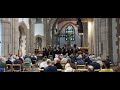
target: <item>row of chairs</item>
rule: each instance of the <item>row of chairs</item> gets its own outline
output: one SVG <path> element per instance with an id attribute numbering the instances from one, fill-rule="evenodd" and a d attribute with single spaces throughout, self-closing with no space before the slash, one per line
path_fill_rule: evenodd
<path id="1" fill-rule="evenodd" d="M 86 69 L 86 65 L 76 65 L 76 69 L 78 69 L 78 71 L 82 69 Z M 64 68 L 66 64 L 66 62 L 61 62 L 61 64 Z M 95 69 L 95 72 L 99 72 L 102 68 L 102 67 L 99 69 Z M 112 64 L 110 64 L 110 66 L 112 69 L 114 65 Z"/>
<path id="2" fill-rule="evenodd" d="M 88 72 L 88 69 L 73 69 L 73 72 Z M 40 72 L 44 72 L 44 69 L 37 68 L 37 70 L 35 71 Z M 58 72 L 63 72 L 65 71 L 61 69 L 57 69 Z M 96 69 L 95 72 L 99 72 L 100 70 L 101 69 Z"/>
<path id="3" fill-rule="evenodd" d="M 32 64 L 32 66 L 27 65 L 31 63 L 28 62 L 25 62 L 21 64 L 6 64 L 6 70 L 10 69 L 10 71 L 15 72 L 19 72 L 27 70 L 31 70 L 32 68 L 36 68 L 37 67 L 37 63 L 35 62 L 36 63 Z M 18 67 L 20 69 L 17 70 L 16 71 L 14 67 Z"/>

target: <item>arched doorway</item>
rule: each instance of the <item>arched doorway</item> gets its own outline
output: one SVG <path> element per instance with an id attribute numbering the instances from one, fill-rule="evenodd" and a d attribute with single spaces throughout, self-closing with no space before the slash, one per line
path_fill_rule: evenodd
<path id="1" fill-rule="evenodd" d="M 37 35 L 36 37 L 35 35 L 35 54 L 38 54 L 42 49 L 42 36 L 41 35 Z"/>
<path id="2" fill-rule="evenodd" d="M 26 36 L 27 38 L 26 33 L 27 27 L 24 22 L 21 22 L 19 26 L 19 55 L 21 55 L 22 56 L 26 54 Z"/>
<path id="3" fill-rule="evenodd" d="M 39 51 L 42 47 L 42 38 L 38 36 L 37 38 L 36 36 L 36 49 L 39 49 Z"/>

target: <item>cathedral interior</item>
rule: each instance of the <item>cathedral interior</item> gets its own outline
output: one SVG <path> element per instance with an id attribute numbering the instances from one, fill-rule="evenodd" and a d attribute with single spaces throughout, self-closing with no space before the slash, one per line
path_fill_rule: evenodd
<path id="1" fill-rule="evenodd" d="M 8 57 L 9 54 L 15 54 L 15 55 L 19 53 L 20 55 L 24 55 L 30 52 L 33 53 L 35 52 L 35 49 L 41 50 L 45 47 L 50 47 L 48 46 L 54 47 L 58 46 L 62 48 L 63 47 L 66 45 L 70 45 L 72 48 L 75 44 L 77 47 L 81 47 L 88 48 L 89 55 L 90 54 L 95 54 L 95 56 L 101 56 L 104 60 L 108 55 L 112 60 L 112 62 L 117 63 L 120 58 L 120 19 L 118 18 L 79 18 L 81 19 L 75 18 L 0 18 L 0 56 Z M 80 28 L 82 27 L 84 31 L 80 31 Z M 79 20 L 81 20 L 81 23 L 78 23 Z M 81 24 L 83 25 L 80 27 L 78 27 L 81 25 Z"/>

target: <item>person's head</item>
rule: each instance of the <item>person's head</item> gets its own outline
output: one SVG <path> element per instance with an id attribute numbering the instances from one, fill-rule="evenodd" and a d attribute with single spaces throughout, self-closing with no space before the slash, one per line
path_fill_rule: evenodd
<path id="1" fill-rule="evenodd" d="M 47 59 L 47 56 L 45 56 L 43 57 Z"/>
<path id="2" fill-rule="evenodd" d="M 47 64 L 48 66 L 51 65 L 51 60 L 49 59 L 47 59 Z"/>
<path id="3" fill-rule="evenodd" d="M 44 58 L 41 60 L 45 61 L 48 59 Z"/>
<path id="4" fill-rule="evenodd" d="M 55 63 L 56 62 L 52 61 L 50 63 L 53 67 Z"/>
<path id="5" fill-rule="evenodd" d="M 90 65 L 88 65 L 88 71 L 90 72 L 94 72 L 94 67 Z"/>

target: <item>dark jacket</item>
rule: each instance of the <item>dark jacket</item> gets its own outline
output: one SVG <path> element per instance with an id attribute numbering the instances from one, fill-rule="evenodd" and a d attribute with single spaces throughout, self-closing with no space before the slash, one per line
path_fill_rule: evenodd
<path id="1" fill-rule="evenodd" d="M 31 57 L 32 64 L 35 64 L 35 60 L 36 61 L 38 60 L 34 57 Z"/>
<path id="2" fill-rule="evenodd" d="M 95 68 L 93 69 L 100 69 L 100 64 L 95 62 L 93 62 L 89 64 L 91 65 Z"/>
<path id="3" fill-rule="evenodd" d="M 58 70 L 59 69 L 63 69 L 62 65 L 58 62 L 59 63 L 57 63 L 53 66 L 56 66 Z"/>
<path id="4" fill-rule="evenodd" d="M 16 60 L 12 63 L 15 64 L 21 64 L 22 66 L 22 62 L 20 60 Z M 17 66 L 13 67 L 15 70 L 18 70 L 21 69 Z"/>
<path id="5" fill-rule="evenodd" d="M 70 66 L 74 69 L 76 69 L 76 67 L 74 63 L 70 63 Z"/>
<path id="6" fill-rule="evenodd" d="M 6 64 L 12 64 L 12 61 L 8 60 L 7 59 Z M 10 66 L 8 66 L 8 69 L 10 69 Z"/>
<path id="7" fill-rule="evenodd" d="M 7 59 L 6 64 L 12 64 L 12 61 L 8 60 Z"/>
<path id="8" fill-rule="evenodd" d="M 57 67 L 55 66 L 51 66 L 51 65 L 47 67 L 44 69 L 44 72 L 57 72 Z"/>

